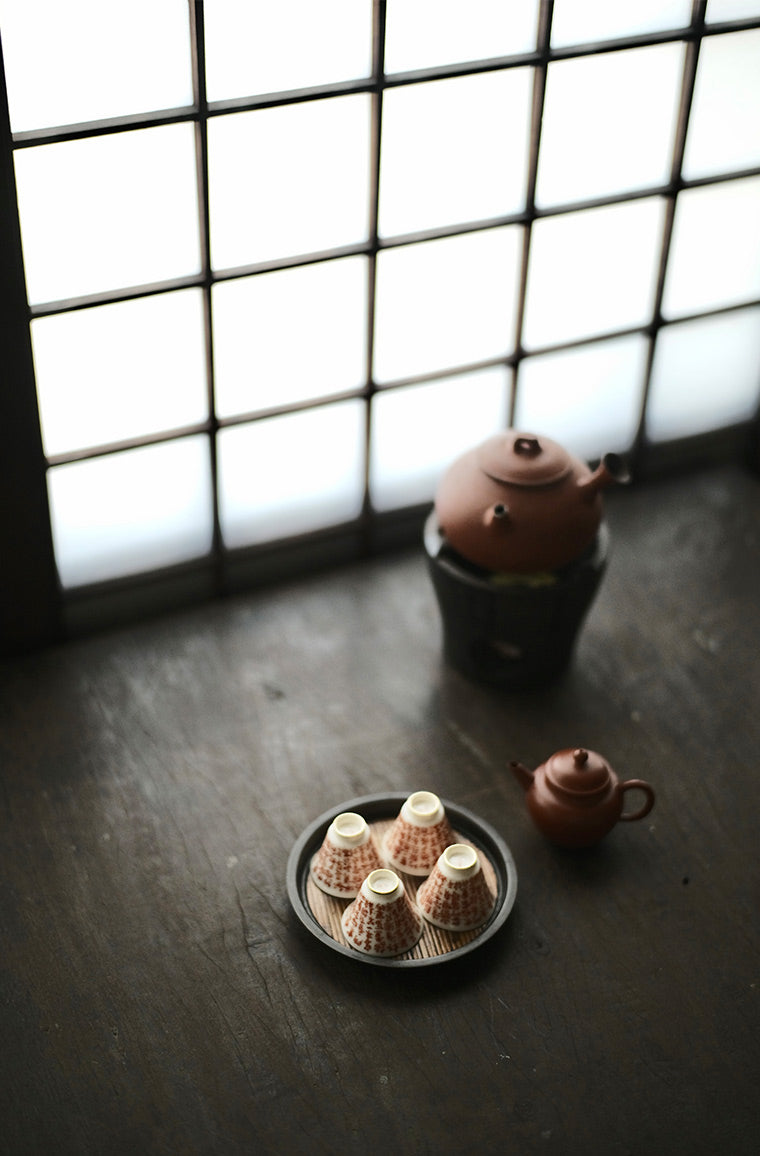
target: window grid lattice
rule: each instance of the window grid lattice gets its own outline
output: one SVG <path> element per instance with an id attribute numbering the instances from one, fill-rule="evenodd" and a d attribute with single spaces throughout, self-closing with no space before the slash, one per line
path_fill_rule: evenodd
<path id="1" fill-rule="evenodd" d="M 514 421 L 521 382 L 521 368 L 528 357 L 638 334 L 647 339 L 647 357 L 634 452 L 641 447 L 649 386 L 658 331 L 674 322 L 662 316 L 662 300 L 677 198 L 687 190 L 760 175 L 760 166 L 687 180 L 681 171 L 700 49 L 705 39 L 731 32 L 760 28 L 760 18 L 706 25 L 704 0 L 695 1 L 690 26 L 618 40 L 561 47 L 551 47 L 552 2 L 540 2 L 536 50 L 522 55 L 388 75 L 384 74 L 385 3 L 374 0 L 373 76 L 356 81 L 243 99 L 209 102 L 206 96 L 204 18 L 203 5 L 189 0 L 193 69 L 194 106 L 58 128 L 17 133 L 13 140 L 15 150 L 164 125 L 192 123 L 195 133 L 201 251 L 201 272 L 168 281 L 29 306 L 29 320 L 194 287 L 203 293 L 209 419 L 149 436 L 47 456 L 47 468 L 202 433 L 208 439 L 213 493 L 213 555 L 223 587 L 226 550 L 220 525 L 217 436 L 221 430 L 280 415 L 315 409 L 350 397 L 365 402 L 364 501 L 358 527 L 369 545 L 376 516 L 371 504 L 369 468 L 373 398 L 379 390 L 373 378 L 377 258 L 383 251 L 506 226 L 519 226 L 523 232 L 513 349 L 508 355 L 383 381 L 383 392 L 499 366 L 512 370 L 508 417 Z M 216 117 L 356 94 L 370 95 L 372 113 L 368 235 L 366 241 L 324 251 L 228 268 L 212 268 L 209 197 L 209 125 Z M 383 98 L 386 91 L 451 78 L 528 67 L 532 68 L 533 96 L 525 205 L 519 212 L 401 235 L 379 236 L 378 220 Z M 222 417 L 217 412 L 214 377 L 212 291 L 216 284 L 353 256 L 367 258 L 367 331 L 364 381 L 358 389 L 303 399 L 269 408 Z M 547 71 L 551 63 L 663 44 L 685 45 L 684 67 L 670 175 L 665 184 L 543 207 L 535 203 Z M 646 323 L 526 350 L 523 343 L 527 278 L 535 222 L 610 205 L 626 204 L 655 197 L 665 201 L 665 222 L 652 315 Z M 679 317 L 677 322 L 719 314 L 760 303 L 751 301 Z"/>

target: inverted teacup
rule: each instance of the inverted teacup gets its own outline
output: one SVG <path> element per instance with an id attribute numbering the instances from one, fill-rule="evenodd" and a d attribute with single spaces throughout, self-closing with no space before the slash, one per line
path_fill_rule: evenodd
<path id="1" fill-rule="evenodd" d="M 467 844 L 452 844 L 443 851 L 429 876 L 420 886 L 417 893 L 417 904 L 424 917 L 431 923 L 445 930 L 458 931 L 470 930 L 480 926 L 487 921 L 494 907 L 495 899 L 488 887 L 476 849 Z"/>
<path id="2" fill-rule="evenodd" d="M 410 950 L 418 941 L 423 931 L 423 921 L 415 910 L 398 875 L 388 868 L 380 868 L 371 872 L 363 882 L 358 895 L 344 912 L 341 921 L 344 934 L 350 946 L 367 955 L 389 957 L 400 955 Z"/>
<path id="3" fill-rule="evenodd" d="M 368 825 L 362 816 L 353 812 L 343 812 L 336 817 L 329 826 L 319 851 L 313 856 L 310 867 L 311 876 L 314 882 L 323 892 L 340 898 L 351 899 L 355 897 L 368 874 L 382 864 Z"/>
<path id="4" fill-rule="evenodd" d="M 456 840 L 439 797 L 430 791 L 415 791 L 406 800 L 392 826 L 388 831 L 383 842 L 383 852 L 386 859 L 393 868 L 415 876 L 426 876 L 434 867 L 439 856 L 447 846 Z"/>

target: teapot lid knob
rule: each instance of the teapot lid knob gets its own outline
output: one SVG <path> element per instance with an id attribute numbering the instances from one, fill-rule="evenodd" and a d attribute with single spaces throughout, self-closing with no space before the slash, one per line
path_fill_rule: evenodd
<path id="1" fill-rule="evenodd" d="M 530 435 L 523 435 L 517 437 L 514 442 L 514 451 L 523 456 L 533 457 L 541 453 L 542 449 L 541 445 L 537 437 Z"/>
<path id="2" fill-rule="evenodd" d="M 542 487 L 556 484 L 573 472 L 573 457 L 559 444 L 546 437 L 539 437 L 529 432 L 524 433 L 510 430 L 487 439 L 476 450 L 474 459 L 478 469 L 492 481 L 523 487 Z"/>
<path id="3" fill-rule="evenodd" d="M 586 749 L 578 748 L 573 751 L 573 759 L 576 766 L 579 770 L 583 769 L 588 761 L 589 753 Z"/>

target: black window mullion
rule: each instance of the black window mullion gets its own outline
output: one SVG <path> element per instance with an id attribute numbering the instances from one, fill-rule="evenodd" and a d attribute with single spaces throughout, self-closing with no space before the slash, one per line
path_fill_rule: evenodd
<path id="1" fill-rule="evenodd" d="M 64 143 L 98 137 L 191 121 L 195 119 L 195 110 L 188 106 L 102 119 L 75 124 L 23 131 L 15 134 L 13 139 L 15 149 L 31 148 L 47 144 Z"/>
<path id="2" fill-rule="evenodd" d="M 208 158 L 208 106 L 206 89 L 204 5 L 194 0 L 188 0 L 190 24 L 194 99 L 197 111 L 195 126 L 196 157 L 202 289 L 208 411 L 208 444 L 211 476 L 213 517 L 212 548 L 214 567 L 215 587 L 219 593 L 225 588 L 225 572 L 219 505 L 218 436 L 219 424 L 216 409 L 215 377 L 213 347 L 214 338 L 211 293 L 213 281 L 210 245 L 209 175 Z"/>
<path id="3" fill-rule="evenodd" d="M 670 177 L 670 188 L 665 198 L 666 208 L 652 317 L 649 329 L 649 339 L 637 431 L 631 451 L 631 459 L 634 464 L 640 460 L 644 448 L 646 435 L 646 413 L 650 391 L 655 352 L 659 333 L 665 323 L 662 314 L 662 302 L 678 195 L 683 187 L 682 168 L 689 120 L 692 104 L 702 36 L 705 25 L 706 0 L 693 0 L 692 11 L 692 35 L 686 44 L 681 92 Z"/>
<path id="4" fill-rule="evenodd" d="M 47 644 L 63 636 L 61 595 L 54 555 L 44 457 L 38 408 L 14 170 L 10 122 L 2 50 L 0 42 L 0 263 L 0 307 L 2 342 L 0 385 L 0 425 L 3 455 L 0 482 L 0 654 L 9 654 Z"/>
<path id="5" fill-rule="evenodd" d="M 537 33 L 537 45 L 539 60 L 534 70 L 527 186 L 526 197 L 526 217 L 524 225 L 514 346 L 512 382 L 508 410 L 508 426 L 514 425 L 519 385 L 520 366 L 524 355 L 522 340 L 525 312 L 529 261 L 533 224 L 537 216 L 535 200 L 541 131 L 550 51 L 552 18 L 554 5 L 553 0 L 541 0 L 539 8 L 539 23 Z"/>
<path id="6" fill-rule="evenodd" d="M 373 23 L 370 172 L 367 278 L 367 321 L 365 380 L 364 463 L 364 490 L 361 520 L 361 533 L 364 552 L 371 552 L 373 516 L 370 492 L 370 460 L 374 397 L 377 390 L 373 371 L 376 330 L 376 305 L 377 257 L 380 246 L 378 232 L 379 194 L 383 98 L 386 9 L 386 0 L 373 0 Z"/>

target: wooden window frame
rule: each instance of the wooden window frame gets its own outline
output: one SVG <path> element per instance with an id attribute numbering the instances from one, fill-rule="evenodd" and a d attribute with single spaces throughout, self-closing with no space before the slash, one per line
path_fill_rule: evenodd
<path id="1" fill-rule="evenodd" d="M 194 106 L 11 135 L 0 44 L 0 246 L 3 372 L 0 382 L 0 435 L 3 463 L 0 473 L 0 654 L 41 645 L 108 623 L 133 619 L 155 610 L 237 590 L 380 551 L 416 538 L 426 506 L 380 514 L 372 510 L 366 467 L 363 511 L 355 523 L 253 548 L 229 550 L 222 541 L 218 512 L 216 434 L 220 428 L 263 419 L 275 410 L 220 420 L 215 407 L 211 294 L 214 283 L 354 255 L 367 257 L 368 315 L 365 379 L 350 395 L 365 400 L 365 462 L 368 457 L 372 398 L 378 389 L 372 376 L 377 255 L 385 249 L 507 225 L 524 227 L 514 351 L 509 356 L 455 368 L 457 374 L 500 364 L 514 371 L 508 418 L 513 418 L 524 350 L 521 341 L 532 227 L 541 218 L 655 196 L 665 200 L 666 211 L 654 309 L 648 324 L 554 347 L 563 349 L 636 333 L 650 339 L 638 434 L 631 455 L 637 476 L 696 459 L 735 457 L 757 443 L 756 422 L 663 446 L 647 445 L 642 432 L 657 332 L 667 323 L 660 310 L 676 201 L 681 190 L 760 174 L 760 167 L 687 182 L 681 174 L 685 140 L 701 42 L 707 36 L 760 27 L 760 18 L 705 26 L 706 0 L 694 0 L 689 27 L 618 40 L 558 48 L 550 47 L 553 0 L 540 0 L 536 51 L 514 56 L 390 75 L 384 73 L 385 0 L 374 0 L 372 76 L 360 80 L 284 93 L 209 103 L 206 96 L 203 4 L 188 0 L 193 62 Z M 191 121 L 195 130 L 202 264 L 197 276 L 29 307 L 26 292 L 13 160 L 16 149 Z M 230 269 L 212 270 L 209 237 L 207 127 L 215 116 L 358 93 L 369 94 L 372 106 L 370 197 L 370 226 L 366 242 L 328 251 Z M 30 331 L 32 319 L 192 287 L 203 293 L 209 420 L 170 434 L 45 457 L 40 429 Z M 383 94 L 391 88 L 528 65 L 534 68 L 527 197 L 523 211 L 501 217 L 386 239 L 377 234 Z M 191 563 L 63 592 L 58 579 L 52 542 L 46 473 L 53 466 L 198 432 L 207 436 L 211 459 L 214 517 L 212 554 Z M 669 180 L 663 185 L 541 209 L 534 203 L 547 68 L 551 62 L 666 43 L 686 43 L 681 102 Z M 278 415 L 325 405 L 336 398 L 320 397 L 278 408 Z M 383 391 L 447 376 L 439 371 L 383 384 Z"/>

